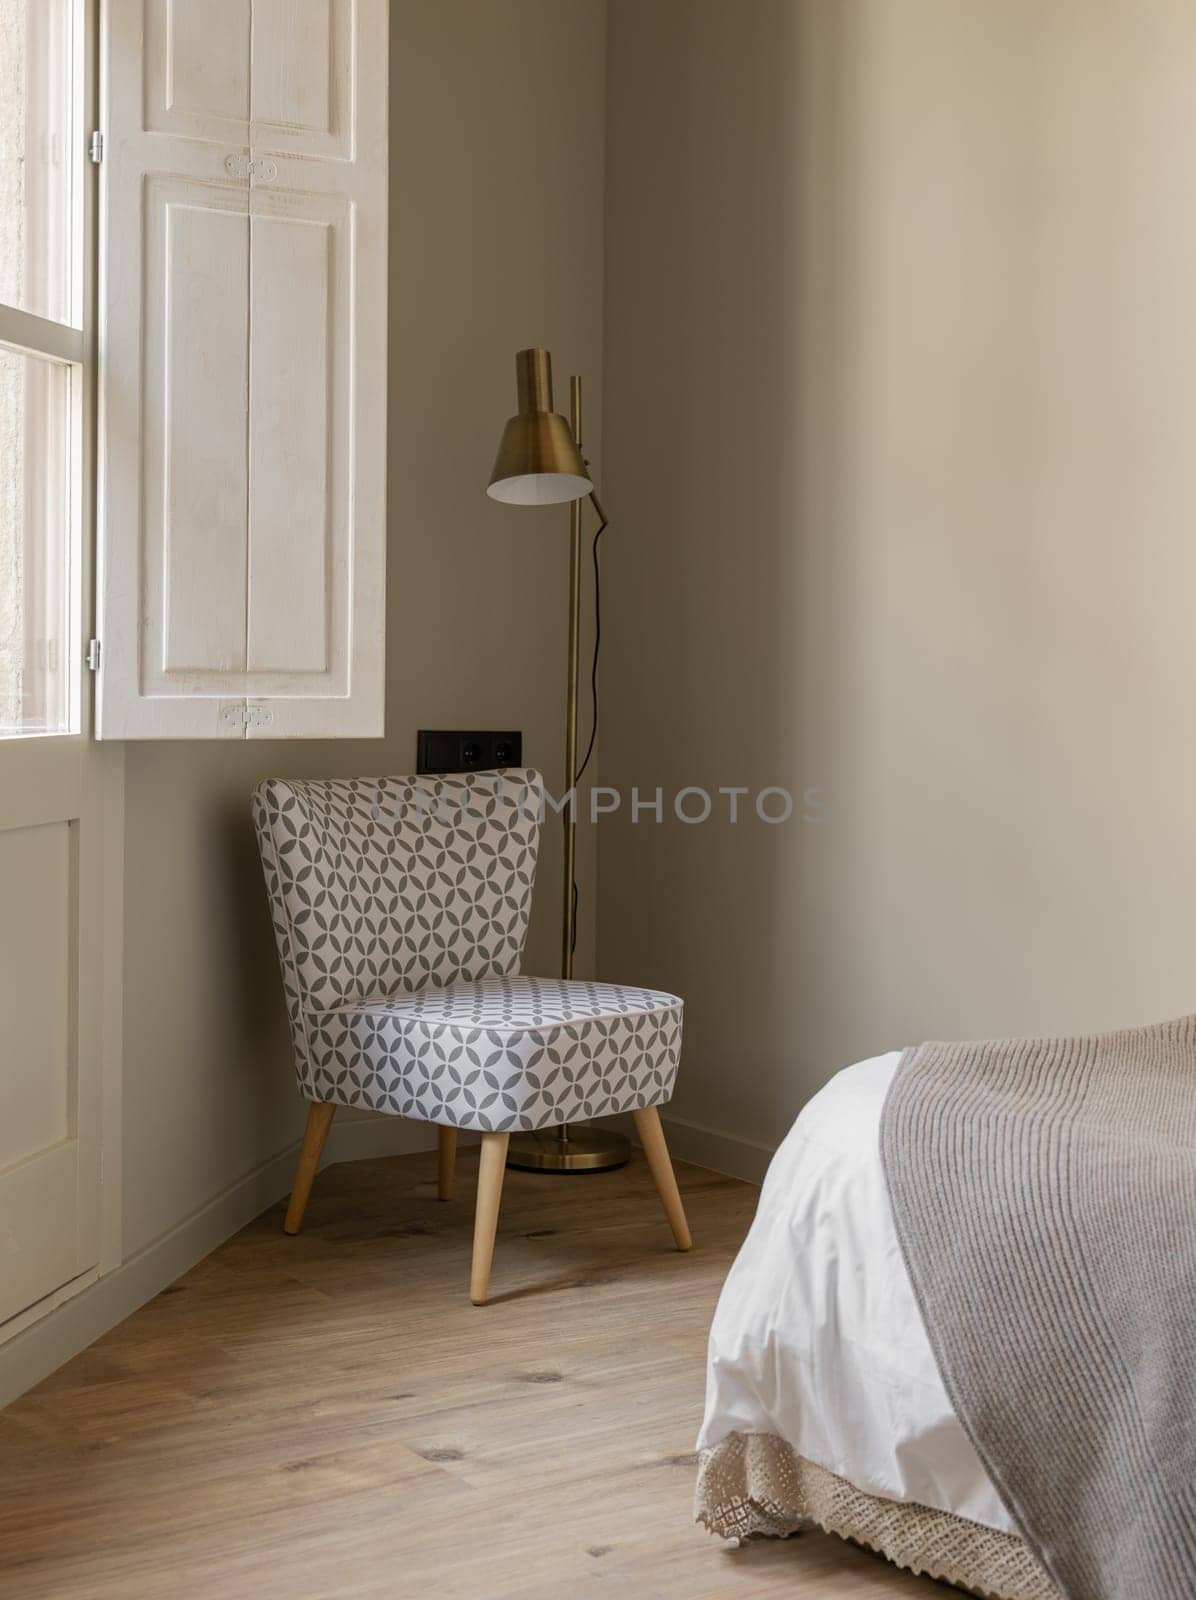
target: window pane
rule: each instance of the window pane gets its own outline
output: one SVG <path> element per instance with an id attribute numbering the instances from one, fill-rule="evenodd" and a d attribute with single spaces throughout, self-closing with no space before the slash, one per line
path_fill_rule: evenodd
<path id="1" fill-rule="evenodd" d="M 0 348 L 0 737 L 34 733 L 70 731 L 71 636 L 70 611 L 71 518 L 71 368 Z"/>
<path id="2" fill-rule="evenodd" d="M 72 176 L 77 143 L 73 115 L 72 23 L 76 0 L 0 0 L 0 302 L 58 321 L 74 323 L 72 292 Z"/>

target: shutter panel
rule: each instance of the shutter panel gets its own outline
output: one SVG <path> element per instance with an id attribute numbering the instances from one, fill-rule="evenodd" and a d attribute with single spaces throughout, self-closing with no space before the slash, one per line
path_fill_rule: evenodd
<path id="1" fill-rule="evenodd" d="M 385 507 L 387 6 L 367 0 L 108 0 L 105 41 L 107 134 L 102 177 L 100 673 L 97 720 L 101 737 L 369 737 L 383 733 Z"/>

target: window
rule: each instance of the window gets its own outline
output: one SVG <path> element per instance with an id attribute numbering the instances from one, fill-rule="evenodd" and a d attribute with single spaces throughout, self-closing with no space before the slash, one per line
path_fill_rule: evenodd
<path id="1" fill-rule="evenodd" d="M 70 733 L 78 730 L 81 412 L 82 404 L 82 143 L 81 0 L 0 0 L 0 737 Z"/>

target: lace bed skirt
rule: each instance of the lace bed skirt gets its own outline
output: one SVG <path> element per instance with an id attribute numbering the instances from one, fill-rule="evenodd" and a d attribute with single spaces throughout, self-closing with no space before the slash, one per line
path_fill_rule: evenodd
<path id="1" fill-rule="evenodd" d="M 987 1600 L 1061 1600 L 1058 1589 L 1021 1539 L 954 1515 L 915 1504 L 886 1500 L 860 1491 L 845 1480 L 797 1455 L 786 1442 L 775 1436 L 732 1434 L 700 1454 L 695 1503 L 695 1519 L 723 1538 L 741 1539 L 757 1535 L 783 1537 L 808 1524 L 868 1547 L 913 1572 L 951 1583 Z"/>

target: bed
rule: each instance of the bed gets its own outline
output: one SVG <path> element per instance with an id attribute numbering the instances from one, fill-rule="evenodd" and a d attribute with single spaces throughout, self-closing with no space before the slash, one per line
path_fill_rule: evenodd
<path id="1" fill-rule="evenodd" d="M 998 1600 L 1057 1600 L 1059 1592 L 1022 1539 L 947 1398 L 898 1242 L 881 1159 L 880 1116 L 901 1055 L 893 1051 L 840 1071 L 805 1108 L 771 1163 L 752 1228 L 724 1286 L 712 1326 L 695 1511 L 698 1520 L 723 1537 L 784 1536 L 812 1524 L 866 1545 L 903 1566 Z"/>

